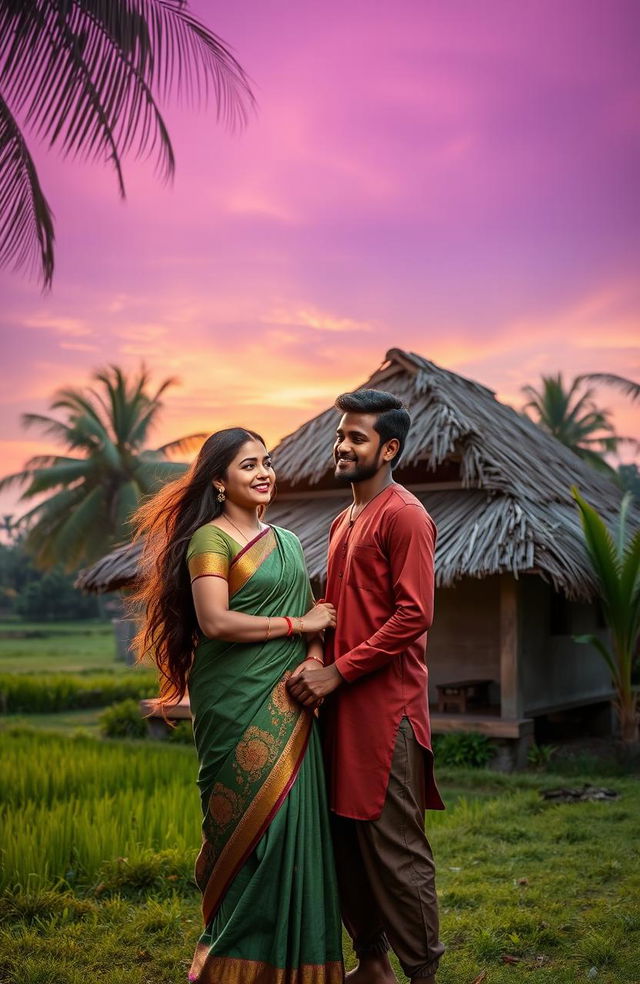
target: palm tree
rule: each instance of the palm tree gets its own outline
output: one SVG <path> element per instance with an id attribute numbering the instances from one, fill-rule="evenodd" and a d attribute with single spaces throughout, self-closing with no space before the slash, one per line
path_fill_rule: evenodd
<path id="1" fill-rule="evenodd" d="M 595 389 L 591 386 L 585 387 L 585 383 L 604 383 L 617 386 L 633 399 L 640 397 L 640 385 L 631 380 L 611 374 L 599 373 L 584 374 L 577 377 L 566 387 L 560 372 L 556 375 L 541 376 L 542 384 L 539 389 L 529 385 L 522 387 L 523 393 L 529 398 L 523 409 L 524 414 L 531 410 L 536 424 L 555 437 L 581 457 L 600 469 L 616 474 L 604 459 L 606 453 L 615 452 L 622 443 L 630 442 L 637 445 L 637 441 L 616 434 L 609 411 L 600 409 L 595 401 Z"/>
<path id="2" fill-rule="evenodd" d="M 144 367 L 130 381 L 116 365 L 93 373 L 93 385 L 86 389 L 65 388 L 55 394 L 49 409 L 63 411 L 65 419 L 33 413 L 23 415 L 23 423 L 27 428 L 35 426 L 77 455 L 39 455 L 27 462 L 23 470 L 0 480 L 0 491 L 14 484 L 27 486 L 20 498 L 25 501 L 46 496 L 19 521 L 27 526 L 26 545 L 41 566 L 51 566 L 61 561 L 69 571 L 96 559 L 127 535 L 129 519 L 143 497 L 156 491 L 161 485 L 183 473 L 188 465 L 170 460 L 169 455 L 174 451 L 187 452 L 207 435 L 193 434 L 151 450 L 145 450 L 145 444 L 162 407 L 161 397 L 176 380 L 168 377 L 153 393 L 149 392 L 150 375 Z"/>
<path id="3" fill-rule="evenodd" d="M 615 538 L 610 532 L 598 512 L 582 498 L 577 489 L 573 486 L 572 493 L 579 509 L 587 549 L 599 587 L 602 606 L 611 635 L 611 644 L 607 645 L 602 639 L 592 634 L 575 637 L 577 641 L 593 645 L 605 661 L 610 671 L 615 692 L 615 703 L 620 722 L 622 739 L 627 743 L 638 742 L 638 696 L 632 684 L 633 665 L 640 633 L 640 528 L 628 537 L 626 530 L 632 497 L 628 492 L 622 499 Z"/>
<path id="4" fill-rule="evenodd" d="M 192 100 L 214 93 L 218 117 L 230 125 L 244 121 L 253 98 L 245 73 L 223 42 L 189 14 L 185 0 L 0 0 L 0 264 L 39 269 L 45 288 L 51 285 L 54 266 L 54 221 L 18 118 L 30 125 L 37 136 L 64 154 L 108 162 L 115 170 L 120 196 L 125 197 L 122 158 L 129 151 L 139 156 L 155 154 L 158 173 L 166 180 L 173 175 L 175 163 L 171 142 L 153 91 L 163 98 L 179 90 Z"/>

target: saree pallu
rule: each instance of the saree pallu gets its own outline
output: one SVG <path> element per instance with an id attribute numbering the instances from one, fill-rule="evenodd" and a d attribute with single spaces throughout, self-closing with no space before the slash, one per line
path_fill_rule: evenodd
<path id="1" fill-rule="evenodd" d="M 189 690 L 199 768 L 198 779 L 203 811 L 202 846 L 196 864 L 196 880 L 202 893 L 204 927 L 190 968 L 189 979 L 200 984 L 338 984 L 343 981 L 340 917 L 320 745 L 314 717 L 290 699 L 285 681 L 305 656 L 305 642 L 297 636 L 248 644 L 203 638 L 197 647 L 189 679 Z M 243 549 L 221 530 L 209 524 L 194 533 L 187 556 L 191 578 L 207 575 L 227 578 L 231 609 L 259 616 L 303 615 L 313 603 L 299 540 L 290 532 L 269 526 Z"/>

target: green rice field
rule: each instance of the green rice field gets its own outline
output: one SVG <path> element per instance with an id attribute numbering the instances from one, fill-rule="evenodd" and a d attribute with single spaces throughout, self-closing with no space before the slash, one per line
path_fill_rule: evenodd
<path id="1" fill-rule="evenodd" d="M 125 674 L 133 671 L 121 660 L 117 660 L 113 626 L 110 621 L 87 620 L 72 622 L 32 623 L 15 620 L 0 620 L 0 673 L 28 673 L 61 672 L 85 673 L 98 671 Z"/>
<path id="2" fill-rule="evenodd" d="M 200 840 L 200 811 L 194 750 L 190 745 L 98 738 L 100 709 L 127 696 L 138 698 L 154 691 L 154 674 L 147 668 L 131 668 L 117 660 L 111 623 L 0 624 L 0 984 L 183 984 L 200 927 L 199 896 L 191 875 Z M 640 783 L 621 767 L 607 768 L 586 754 L 554 765 L 560 774 L 529 772 L 505 775 L 477 769 L 438 769 L 448 810 L 427 815 L 427 828 L 437 862 L 443 938 L 447 948 L 438 977 L 438 984 L 504 984 L 508 982 L 640 984 L 640 858 L 639 849 Z M 587 781 L 613 788 L 621 795 L 613 802 L 554 805 L 540 798 L 540 788 L 558 785 L 580 786 Z M 353 967 L 353 955 L 345 937 L 346 967 Z"/>
<path id="3" fill-rule="evenodd" d="M 84 734 L 70 736 L 7 726 L 0 730 L 0 825 L 2 832 L 0 919 L 0 981 L 4 984 L 123 984 L 175 984 L 183 982 L 199 927 L 199 896 L 190 876 L 201 836 L 195 753 L 191 747 L 128 741 L 102 741 Z M 449 810 L 428 815 L 427 825 L 438 866 L 443 938 L 447 946 L 438 980 L 443 984 L 470 984 L 484 973 L 487 984 L 535 980 L 555 984 L 593 980 L 608 984 L 640 983 L 640 859 L 637 833 L 640 810 L 640 785 L 633 777 L 609 777 L 601 782 L 621 794 L 617 801 L 554 805 L 540 798 L 539 788 L 598 779 L 595 774 L 580 779 L 530 773 L 502 775 L 479 770 L 441 769 L 440 780 Z M 347 946 L 347 966 L 354 961 Z"/>

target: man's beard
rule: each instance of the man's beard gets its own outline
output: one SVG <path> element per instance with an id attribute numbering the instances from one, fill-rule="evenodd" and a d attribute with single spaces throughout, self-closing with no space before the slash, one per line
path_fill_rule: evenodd
<path id="1" fill-rule="evenodd" d="M 356 464 L 355 468 L 348 473 L 343 473 L 336 471 L 335 477 L 340 482 L 346 484 L 356 484 L 371 479 L 376 475 L 380 468 L 379 461 L 379 453 L 377 454 L 375 462 L 370 465 L 365 466 Z"/>

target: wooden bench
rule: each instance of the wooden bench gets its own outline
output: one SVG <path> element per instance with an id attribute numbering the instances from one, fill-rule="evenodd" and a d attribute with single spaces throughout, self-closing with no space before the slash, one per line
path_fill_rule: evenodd
<path id="1" fill-rule="evenodd" d="M 455 713 L 466 714 L 471 709 L 489 705 L 489 687 L 492 681 L 484 679 L 474 679 L 449 682 L 436 685 L 437 695 L 437 713 Z"/>
<path id="2" fill-rule="evenodd" d="M 170 727 L 165 718 L 174 723 L 181 720 L 191 720 L 189 696 L 185 696 L 179 703 L 166 707 L 164 717 L 158 703 L 158 698 L 142 699 L 139 703 L 141 716 L 146 719 L 150 737 L 162 739 L 168 736 Z"/>

